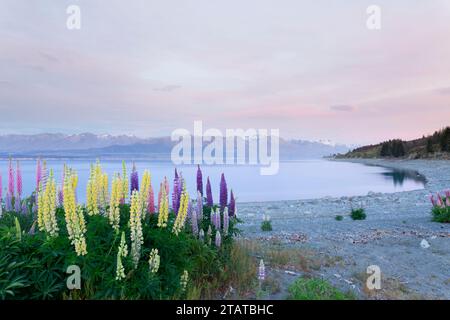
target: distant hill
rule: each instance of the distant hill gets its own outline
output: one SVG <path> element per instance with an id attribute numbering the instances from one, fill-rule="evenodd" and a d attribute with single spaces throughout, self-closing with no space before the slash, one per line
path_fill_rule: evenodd
<path id="1" fill-rule="evenodd" d="M 171 151 L 176 142 L 172 142 L 170 137 L 146 138 L 141 138 L 133 136 L 127 136 L 97 135 L 90 133 L 75 135 L 53 134 L 23 135 L 6 135 L 0 136 L 0 156 L 5 157 L 11 156 L 16 157 L 47 157 L 60 158 L 64 157 L 79 158 L 90 158 L 94 157 L 111 158 L 143 158 L 167 160 L 170 158 Z M 349 151 L 351 148 L 345 145 L 334 144 L 329 141 L 324 141 L 288 140 L 280 139 L 280 159 L 289 160 L 311 158 L 319 158 Z"/>
<path id="2" fill-rule="evenodd" d="M 365 146 L 357 148 L 347 153 L 336 156 L 338 158 L 396 158 L 419 159 L 435 158 L 436 159 L 450 159 L 450 126 L 438 131 L 431 135 L 409 141 L 405 141 L 397 139 L 386 141 L 378 144 Z"/>

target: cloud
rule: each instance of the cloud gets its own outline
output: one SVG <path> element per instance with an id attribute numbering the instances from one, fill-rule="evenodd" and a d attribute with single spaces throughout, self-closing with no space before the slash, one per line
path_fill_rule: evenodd
<path id="1" fill-rule="evenodd" d="M 153 89 L 154 91 L 163 92 L 171 92 L 175 91 L 182 88 L 181 87 L 180 85 L 164 85 L 166 86 L 156 87 Z"/>
<path id="2" fill-rule="evenodd" d="M 335 106 L 330 106 L 330 109 L 334 111 L 343 112 L 352 112 L 356 111 L 356 107 L 349 105 L 333 105 Z"/>

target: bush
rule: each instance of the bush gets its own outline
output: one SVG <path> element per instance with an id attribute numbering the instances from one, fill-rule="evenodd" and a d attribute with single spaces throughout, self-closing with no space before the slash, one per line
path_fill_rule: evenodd
<path id="1" fill-rule="evenodd" d="M 106 216 L 85 214 L 86 224 L 86 237 L 87 254 L 78 257 L 68 237 L 63 208 L 58 208 L 56 213 L 59 229 L 59 236 L 51 237 L 35 228 L 35 233 L 32 232 L 33 216 L 7 212 L 0 219 L 0 299 L 174 299 L 185 298 L 188 291 L 198 283 L 220 279 L 224 270 L 230 267 L 234 235 L 238 232 L 234 225 L 239 221 L 234 218 L 230 219 L 229 233 L 222 235 L 221 247 L 204 243 L 192 234 L 190 224 L 186 224 L 182 232 L 176 235 L 171 231 L 176 216 L 170 212 L 169 225 L 165 228 L 157 228 L 157 216 L 147 214 L 142 224 L 144 242 L 138 266 L 134 268 L 130 254 L 122 259 L 126 277 L 122 280 L 116 280 L 117 251 L 121 238 L 121 232 L 125 232 L 127 245 L 130 249 L 130 229 L 128 224 L 131 206 L 125 204 L 120 206 L 120 229 L 117 233 L 111 226 Z M 67 276 L 66 271 L 69 265 L 78 265 L 81 271 L 81 290 L 67 290 L 66 285 Z M 149 271 L 149 253 L 152 248 L 157 248 L 160 256 L 159 270 L 155 274 Z M 187 291 L 180 283 L 180 278 L 185 269 L 189 276 Z M 209 213 L 206 206 L 203 221 L 199 221 L 200 227 L 209 226 Z M 19 223 L 21 231 L 17 232 L 16 217 Z M 214 289 L 220 289 L 223 283 L 219 283 Z M 217 232 L 213 229 L 212 237 Z M 199 290 L 198 295 L 204 294 Z"/>
<path id="2" fill-rule="evenodd" d="M 450 207 L 446 206 L 447 207 L 437 207 L 437 206 L 432 209 L 432 211 L 433 221 L 443 223 L 450 223 Z"/>
<path id="3" fill-rule="evenodd" d="M 265 232 L 268 232 L 273 230 L 272 227 L 271 220 L 263 220 L 262 224 L 261 225 L 261 230 Z"/>
<path id="4" fill-rule="evenodd" d="M 366 215 L 365 210 L 364 208 L 359 208 L 357 209 L 352 209 L 351 214 L 350 212 L 350 217 L 354 220 L 364 220 L 366 219 Z"/>
<path id="5" fill-rule="evenodd" d="M 289 294 L 289 299 L 292 300 L 350 300 L 355 298 L 350 294 L 342 292 L 332 286 L 324 280 L 320 279 L 311 279 L 299 278 L 288 288 Z"/>
<path id="6" fill-rule="evenodd" d="M 336 215 L 335 218 L 335 220 L 340 221 L 344 220 L 343 219 L 343 216 L 339 215 Z"/>

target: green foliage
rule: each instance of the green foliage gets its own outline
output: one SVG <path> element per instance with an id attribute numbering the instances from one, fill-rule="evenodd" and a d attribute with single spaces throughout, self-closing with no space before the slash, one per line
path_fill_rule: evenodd
<path id="1" fill-rule="evenodd" d="M 446 152 L 450 152 L 450 127 L 447 127 L 440 132 L 439 142 L 441 149 L 441 151 Z"/>
<path id="2" fill-rule="evenodd" d="M 167 228 L 157 228 L 157 215 L 146 215 L 143 225 L 144 242 L 138 267 L 134 270 L 131 255 L 122 259 L 126 277 L 121 281 L 116 280 L 116 270 L 117 252 L 122 231 L 126 234 L 128 249 L 131 243 L 129 225 L 129 205 L 120 205 L 120 230 L 116 233 L 110 225 L 107 217 L 99 215 L 91 216 L 85 215 L 87 229 L 86 233 L 87 255 L 78 257 L 68 238 L 63 208 L 57 208 L 57 219 L 59 227 L 59 236 L 51 238 L 33 226 L 34 222 L 33 216 L 7 212 L 0 219 L 0 299 L 177 299 L 187 297 L 180 285 L 180 277 L 185 269 L 189 272 L 188 288 L 202 282 L 220 278 L 223 270 L 229 267 L 233 244 L 233 238 L 237 233 L 236 225 L 239 221 L 234 218 L 230 219 L 230 232 L 226 235 L 222 235 L 222 246 L 218 248 L 203 243 L 192 234 L 191 227 L 187 222 L 184 231 L 177 236 L 171 232 L 175 217 L 171 212 L 169 216 L 169 224 Z M 81 270 L 81 290 L 67 290 L 66 285 L 67 276 L 66 271 L 69 265 L 78 265 Z M 148 257 L 152 248 L 157 248 L 160 256 L 160 266 L 157 273 L 149 272 Z M 209 212 L 200 223 L 204 229 L 209 223 Z"/>
<path id="3" fill-rule="evenodd" d="M 441 207 L 435 206 L 432 210 L 433 221 L 443 223 L 450 223 L 450 208 L 449 206 Z"/>
<path id="4" fill-rule="evenodd" d="M 350 217 L 354 220 L 364 220 L 366 219 L 366 215 L 365 210 L 364 208 L 359 208 L 355 209 L 352 209 L 350 215 Z"/>
<path id="5" fill-rule="evenodd" d="M 335 218 L 336 221 L 342 221 L 343 220 L 343 216 L 341 215 L 336 215 Z"/>
<path id="6" fill-rule="evenodd" d="M 311 279 L 299 278 L 288 288 L 289 294 L 289 299 L 292 300 L 351 300 L 355 298 L 351 294 L 342 292 L 332 286 L 324 280 L 320 279 Z"/>
<path id="7" fill-rule="evenodd" d="M 273 230 L 272 227 L 271 220 L 264 220 L 261 225 L 261 230 L 265 232 L 271 231 Z"/>

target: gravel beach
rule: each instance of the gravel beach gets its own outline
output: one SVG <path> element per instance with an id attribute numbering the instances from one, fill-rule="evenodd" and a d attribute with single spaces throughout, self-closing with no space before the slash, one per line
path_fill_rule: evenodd
<path id="1" fill-rule="evenodd" d="M 340 289 L 353 292 L 358 298 L 385 299 L 450 299 L 450 225 L 431 222 L 431 205 L 429 199 L 430 194 L 450 188 L 450 161 L 428 160 L 344 160 L 349 161 L 415 171 L 426 177 L 427 182 L 423 190 L 384 194 L 370 192 L 365 196 L 289 201 L 249 203 L 239 203 L 238 216 L 244 221 L 240 226 L 242 237 L 264 243 L 276 243 L 288 248 L 307 249 L 331 258 L 335 263 L 323 265 L 313 274 L 327 280 Z M 367 277 L 366 268 L 372 264 L 380 267 L 382 275 L 382 291 L 369 291 L 363 288 Z M 349 216 L 351 205 L 358 207 L 361 203 L 367 212 L 367 220 L 353 221 Z M 260 228 L 263 214 L 268 214 L 272 219 L 273 232 L 262 232 Z M 286 284 L 295 279 L 288 270 L 273 270 L 273 272 L 285 274 L 280 281 Z M 424 248 L 421 245 L 422 240 L 426 240 L 430 247 Z M 335 220 L 336 215 L 341 215 L 345 218 L 341 221 Z"/>

